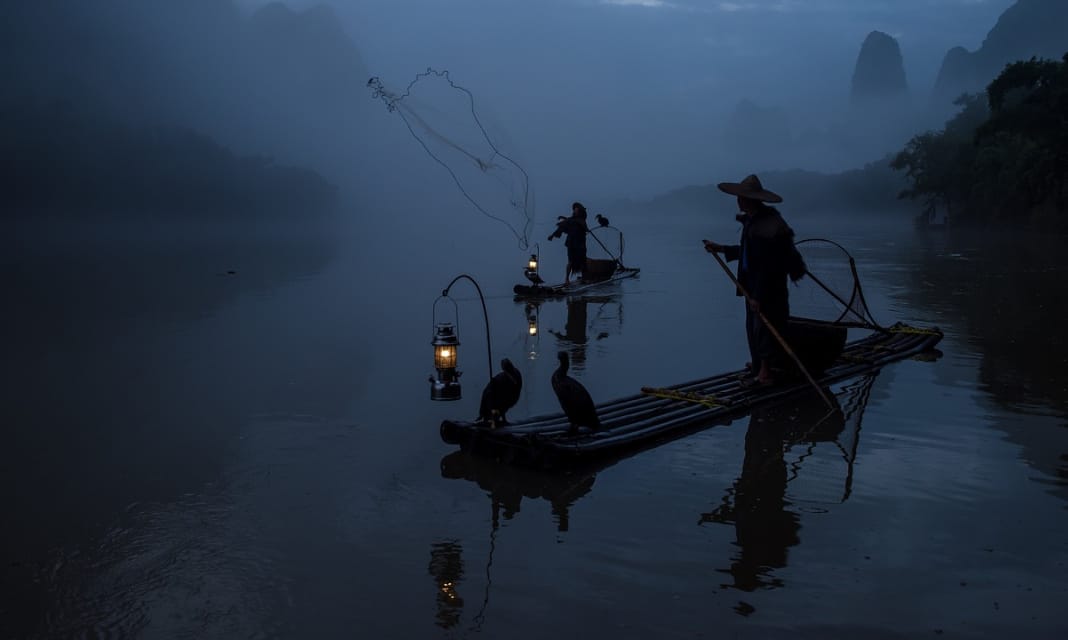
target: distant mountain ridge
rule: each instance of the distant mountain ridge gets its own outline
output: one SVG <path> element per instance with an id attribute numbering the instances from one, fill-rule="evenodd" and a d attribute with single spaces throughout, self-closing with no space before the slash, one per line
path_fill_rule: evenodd
<path id="1" fill-rule="evenodd" d="M 1010 62 L 1029 59 L 1033 56 L 1058 59 L 1068 50 L 1068 0 L 1018 0 L 1015 4 L 1005 10 L 977 50 L 972 53 L 962 47 L 954 47 L 947 52 L 937 76 L 932 98 L 935 105 L 947 108 L 961 93 L 973 93 L 982 89 Z"/>
<path id="2" fill-rule="evenodd" d="M 951 102 L 963 92 L 981 92 L 1009 63 L 1037 56 L 1059 60 L 1068 49 L 1068 0 L 1019 0 L 1002 14 L 977 51 L 971 53 L 962 47 L 951 48 L 944 58 L 933 96 L 933 102 L 943 103 L 935 113 L 909 104 L 909 91 L 900 48 L 895 38 L 878 31 L 869 32 L 860 49 L 850 88 L 851 113 L 848 118 L 804 140 L 778 135 L 783 150 L 800 143 L 815 148 L 818 142 L 870 153 L 872 158 L 900 148 L 916 133 L 935 126 L 934 121 L 942 122 L 956 108 Z M 909 208 L 896 198 L 906 183 L 902 176 L 890 168 L 888 156 L 859 169 L 833 173 L 799 170 L 760 171 L 760 176 L 771 189 L 783 192 L 793 210 L 898 211 Z M 619 205 L 681 209 L 716 207 L 717 190 L 712 185 L 695 185 L 672 190 L 639 203 L 632 201 Z M 763 129 L 787 127 L 784 114 L 772 109 L 757 108 L 745 100 L 738 106 L 731 122 L 758 122 Z M 753 158 L 741 157 L 744 166 L 758 166 Z M 769 158 L 768 145 L 756 148 Z M 901 140 L 887 148 L 886 143 L 898 136 Z"/>
<path id="3" fill-rule="evenodd" d="M 887 34 L 877 31 L 873 31 L 868 34 L 861 47 L 852 76 L 850 98 L 854 107 L 887 101 L 899 102 L 907 98 L 909 92 L 901 50 L 897 40 Z"/>

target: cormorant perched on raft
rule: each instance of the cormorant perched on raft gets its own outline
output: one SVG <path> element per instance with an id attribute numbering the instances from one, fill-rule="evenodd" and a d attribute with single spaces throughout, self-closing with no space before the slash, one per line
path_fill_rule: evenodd
<path id="1" fill-rule="evenodd" d="M 581 383 L 567 375 L 569 364 L 569 357 L 566 351 L 561 351 L 558 355 L 560 366 L 552 375 L 551 384 L 561 406 L 571 425 L 571 430 L 576 430 L 581 426 L 586 426 L 596 430 L 600 428 L 600 423 L 593 400 L 588 392 Z"/>
<path id="2" fill-rule="evenodd" d="M 500 363 L 502 371 L 493 377 L 486 386 L 482 394 L 478 421 L 488 423 L 494 428 L 499 424 L 507 424 L 505 413 L 517 403 L 522 387 L 522 377 L 519 371 L 509 359 L 503 358 Z"/>
<path id="3" fill-rule="evenodd" d="M 595 218 L 599 225 L 605 227 L 609 226 L 610 224 L 609 220 L 604 216 L 600 214 L 595 214 Z"/>

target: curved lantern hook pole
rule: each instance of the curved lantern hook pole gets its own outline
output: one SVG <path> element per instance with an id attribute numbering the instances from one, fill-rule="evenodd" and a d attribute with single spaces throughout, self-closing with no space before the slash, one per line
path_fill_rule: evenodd
<path id="1" fill-rule="evenodd" d="M 442 292 L 442 297 L 449 298 L 448 292 L 454 284 L 461 279 L 465 279 L 471 282 L 474 286 L 478 294 L 482 307 L 484 317 L 486 332 L 488 368 L 489 379 L 492 379 L 493 373 L 491 344 L 488 315 L 487 309 L 484 297 L 480 287 L 476 281 L 470 276 L 466 274 L 460 274 L 453 279 L 445 288 Z M 457 316 L 457 327 L 458 325 L 458 314 Z"/>

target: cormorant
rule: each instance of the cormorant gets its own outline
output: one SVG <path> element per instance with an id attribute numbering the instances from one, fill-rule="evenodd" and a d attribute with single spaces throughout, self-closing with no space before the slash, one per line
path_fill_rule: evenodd
<path id="1" fill-rule="evenodd" d="M 595 218 L 599 225 L 605 227 L 610 225 L 609 220 L 604 216 L 600 214 L 596 214 Z"/>
<path id="2" fill-rule="evenodd" d="M 561 350 L 558 355 L 560 366 L 552 375 L 551 384 L 560 404 L 570 423 L 572 431 L 581 426 L 587 426 L 595 430 L 600 428 L 600 423 L 593 400 L 588 392 L 581 383 L 567 375 L 569 364 L 569 357 L 567 352 Z"/>
<path id="3" fill-rule="evenodd" d="M 507 424 L 505 413 L 517 403 L 522 387 L 522 377 L 519 371 L 509 359 L 503 358 L 500 363 L 502 371 L 493 377 L 486 386 L 482 394 L 479 415 L 479 422 L 487 422 L 495 428 L 498 424 Z"/>

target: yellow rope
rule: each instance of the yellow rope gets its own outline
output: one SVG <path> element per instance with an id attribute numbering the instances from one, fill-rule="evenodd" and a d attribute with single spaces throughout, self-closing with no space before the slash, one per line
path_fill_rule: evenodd
<path id="1" fill-rule="evenodd" d="M 902 333 L 924 335 L 941 335 L 941 332 L 931 329 L 913 327 L 906 325 L 898 325 L 888 329 L 892 333 Z"/>
<path id="2" fill-rule="evenodd" d="M 645 395 L 700 404 L 710 408 L 720 408 L 728 406 L 713 396 L 662 388 L 642 387 L 641 392 Z"/>

